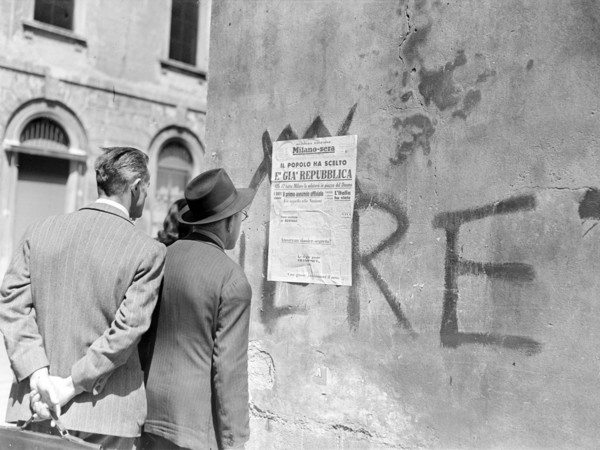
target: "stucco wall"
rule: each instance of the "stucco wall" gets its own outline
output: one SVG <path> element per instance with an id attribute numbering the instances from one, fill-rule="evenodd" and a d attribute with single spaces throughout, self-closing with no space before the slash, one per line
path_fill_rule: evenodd
<path id="1" fill-rule="evenodd" d="M 553 448 L 595 447 L 599 439 L 599 344 L 600 198 L 599 105 L 600 9 L 595 1 L 391 1 L 337 0 L 249 2 L 222 0 L 213 5 L 211 40 L 211 75 L 207 122 L 207 148 L 213 166 L 228 167 L 237 183 L 258 189 L 237 254 L 253 286 L 250 371 L 252 448 Z M 266 250 L 268 246 L 270 143 L 280 138 L 358 134 L 358 159 L 352 288 L 266 282 Z"/>

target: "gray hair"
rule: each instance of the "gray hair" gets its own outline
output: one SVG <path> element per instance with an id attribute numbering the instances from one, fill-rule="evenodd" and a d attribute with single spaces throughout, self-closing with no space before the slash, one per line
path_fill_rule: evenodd
<path id="1" fill-rule="evenodd" d="M 136 178 L 140 178 L 145 182 L 149 181 L 150 175 L 147 166 L 149 159 L 145 153 L 138 149 L 130 147 L 110 147 L 101 149 L 105 152 L 98 157 L 95 163 L 96 179 L 98 190 L 109 196 L 115 195 L 119 195 L 125 192 L 127 188 Z"/>

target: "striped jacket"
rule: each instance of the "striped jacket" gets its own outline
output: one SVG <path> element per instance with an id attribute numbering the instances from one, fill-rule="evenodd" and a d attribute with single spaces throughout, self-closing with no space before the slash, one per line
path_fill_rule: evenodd
<path id="1" fill-rule="evenodd" d="M 50 217 L 29 227 L 16 250 L 0 289 L 0 325 L 15 378 L 11 391 L 6 418 L 8 422 L 29 419 L 29 375 L 41 367 L 48 366 L 50 374 L 63 377 L 72 376 L 75 385 L 83 388 L 84 392 L 63 407 L 62 421 L 68 429 L 86 432 L 127 437 L 139 436 L 146 414 L 146 402 L 142 371 L 136 346 L 141 336 L 149 326 L 163 274 L 166 248 L 139 230 L 115 206 L 95 203 L 74 213 Z"/>

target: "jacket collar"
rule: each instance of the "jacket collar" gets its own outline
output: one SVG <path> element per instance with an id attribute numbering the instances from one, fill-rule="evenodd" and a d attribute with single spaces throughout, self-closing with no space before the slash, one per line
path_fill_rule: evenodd
<path id="1" fill-rule="evenodd" d="M 122 213 L 126 215 L 126 217 L 130 217 L 129 213 L 125 207 L 121 204 L 115 201 L 108 198 L 105 198 L 101 197 L 96 200 L 96 203 L 102 203 L 111 205 L 115 207 L 121 211 Z"/>
<path id="2" fill-rule="evenodd" d="M 95 202 L 80 209 L 88 209 L 100 211 L 106 213 L 112 214 L 125 220 L 133 225 L 133 223 L 126 215 L 121 209 L 108 203 L 102 202 Z"/>
<path id="3" fill-rule="evenodd" d="M 215 245 L 223 250 L 224 250 L 224 244 L 220 238 L 215 234 L 209 231 L 205 230 L 201 230 L 197 229 L 187 235 L 184 239 L 191 240 L 200 241 L 210 243 Z"/>

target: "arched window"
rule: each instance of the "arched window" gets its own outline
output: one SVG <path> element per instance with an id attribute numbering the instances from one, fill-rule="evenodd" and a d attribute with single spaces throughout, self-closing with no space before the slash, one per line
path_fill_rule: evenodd
<path id="1" fill-rule="evenodd" d="M 204 147 L 198 136 L 188 129 L 177 125 L 171 125 L 159 131 L 152 140 L 148 149 L 149 159 L 149 166 L 151 173 L 151 182 L 149 192 L 149 199 L 146 203 L 148 211 L 142 218 L 149 218 L 150 222 L 145 229 L 151 236 L 156 236 L 158 231 L 162 229 L 164 220 L 172 204 L 177 200 L 183 198 L 186 185 L 192 178 L 201 172 L 202 168 L 201 163 L 204 156 Z"/>
<path id="2" fill-rule="evenodd" d="M 67 209 L 67 196 L 68 182 L 71 170 L 71 164 L 68 159 L 49 157 L 41 153 L 54 151 L 69 152 L 69 139 L 64 129 L 55 121 L 46 117 L 38 117 L 29 121 L 23 129 L 19 137 L 19 141 L 22 148 L 18 158 L 18 171 L 15 204 L 14 241 L 18 240 L 28 225 L 38 219 L 51 215 L 64 213 Z"/>
<path id="3" fill-rule="evenodd" d="M 193 168 L 193 162 L 191 154 L 183 142 L 176 140 L 171 140 L 166 142 L 158 154 L 156 190 L 156 199 L 166 210 L 176 200 L 184 197 L 184 191 L 186 185 L 190 179 Z"/>
<path id="4" fill-rule="evenodd" d="M 27 226 L 32 222 L 50 215 L 61 214 L 73 211 L 83 205 L 85 189 L 84 179 L 88 156 L 88 142 L 86 132 L 83 125 L 74 112 L 65 105 L 57 101 L 40 98 L 27 101 L 16 110 L 6 125 L 1 145 L 5 164 L 0 164 L 0 179 L 4 183 L 6 195 L 0 196 L 0 207 L 4 212 L 5 221 L 0 219 L 0 267 L 18 242 Z"/>
<path id="5" fill-rule="evenodd" d="M 63 151 L 68 151 L 69 147 L 69 140 L 67 135 L 61 126 L 53 120 L 45 117 L 41 117 L 32 120 L 27 124 L 21 133 L 20 138 L 20 143 L 25 146 L 48 149 Z"/>

